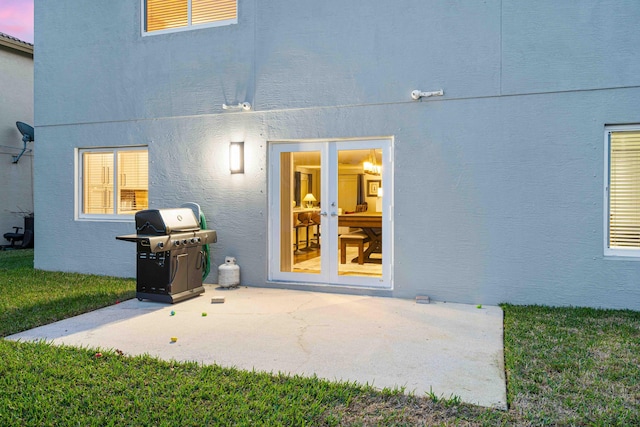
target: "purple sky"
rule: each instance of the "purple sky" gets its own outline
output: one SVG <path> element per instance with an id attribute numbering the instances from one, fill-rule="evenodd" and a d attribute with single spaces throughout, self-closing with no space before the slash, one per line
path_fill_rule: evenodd
<path id="1" fill-rule="evenodd" d="M 0 0 L 0 32 L 10 35 L 26 42 L 33 43 L 33 0 Z"/>

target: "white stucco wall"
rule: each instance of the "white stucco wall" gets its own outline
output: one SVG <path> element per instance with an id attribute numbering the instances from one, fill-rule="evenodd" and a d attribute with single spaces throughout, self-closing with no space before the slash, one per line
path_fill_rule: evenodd
<path id="1" fill-rule="evenodd" d="M 0 43 L 0 200 L 0 237 L 2 245 L 10 243 L 1 237 L 3 233 L 14 232 L 14 226 L 24 227 L 24 215 L 33 212 L 33 156 L 31 152 L 24 154 L 16 165 L 12 163 L 13 157 L 19 154 L 23 147 L 22 136 L 16 126 L 16 121 L 21 121 L 33 125 L 33 102 L 34 72 L 33 55 Z M 34 145 L 30 142 L 27 149 L 32 149 Z M 12 40 L 9 44 L 15 44 Z M 15 43 L 20 45 L 24 43 Z"/>
<path id="2" fill-rule="evenodd" d="M 634 1 L 562 2 L 489 0 L 485 2 L 418 1 L 370 2 L 366 6 L 336 1 L 239 1 L 238 25 L 151 36 L 140 35 L 140 3 L 121 0 L 109 2 L 36 2 L 36 93 L 37 167 L 36 209 L 47 212 L 48 220 L 36 218 L 36 265 L 44 269 L 135 276 L 134 245 L 117 242 L 113 236 L 132 232 L 132 222 L 91 222 L 74 220 L 74 150 L 79 147 L 149 144 L 151 207 L 175 206 L 185 201 L 199 202 L 220 239 L 213 247 L 213 266 L 221 264 L 226 254 L 238 258 L 244 285 L 267 286 L 267 146 L 269 140 L 393 136 L 395 146 L 394 289 L 386 295 L 411 298 L 422 293 L 438 300 L 490 304 L 503 302 L 640 308 L 639 261 L 603 257 L 604 125 L 640 122 L 640 53 L 640 35 L 635 24 L 640 16 L 640 3 Z M 228 142 L 245 140 L 245 175 L 229 175 Z M 416 103 L 409 96 L 412 89 L 433 90 L 442 88 L 446 96 Z M 220 105 L 251 101 L 252 112 L 225 112 Z"/>

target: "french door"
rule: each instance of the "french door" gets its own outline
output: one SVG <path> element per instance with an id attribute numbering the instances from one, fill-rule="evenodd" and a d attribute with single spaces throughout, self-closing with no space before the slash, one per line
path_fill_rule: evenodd
<path id="1" fill-rule="evenodd" d="M 392 287 L 392 261 L 393 257 L 392 238 L 393 226 L 392 143 L 389 139 L 364 140 L 296 142 L 270 142 L 269 219 L 269 280 L 316 284 L 340 285 L 388 289 Z"/>

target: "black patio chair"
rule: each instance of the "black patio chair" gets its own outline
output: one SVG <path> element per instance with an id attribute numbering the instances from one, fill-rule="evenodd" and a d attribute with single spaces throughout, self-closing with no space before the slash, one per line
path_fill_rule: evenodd
<path id="1" fill-rule="evenodd" d="M 4 250 L 7 249 L 24 249 L 33 247 L 34 237 L 34 229 L 33 216 L 29 215 L 24 218 L 25 223 L 24 229 L 24 233 L 19 233 L 24 227 L 14 227 L 14 232 L 5 233 L 3 237 L 11 243 L 8 245 L 1 245 L 0 249 Z"/>
<path id="2" fill-rule="evenodd" d="M 23 228 L 21 227 L 14 227 L 14 232 L 4 233 L 3 237 L 10 242 L 9 248 L 10 247 L 15 248 L 16 246 L 16 242 L 22 242 L 24 239 L 25 234 L 18 232 Z"/>

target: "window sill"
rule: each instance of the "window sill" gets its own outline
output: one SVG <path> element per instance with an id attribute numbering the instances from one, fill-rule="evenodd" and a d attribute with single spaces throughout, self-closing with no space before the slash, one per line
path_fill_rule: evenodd
<path id="1" fill-rule="evenodd" d="M 83 216 L 77 217 L 75 220 L 79 222 L 116 222 L 129 223 L 134 222 L 135 218 L 134 215 L 105 216 L 95 215 L 97 216 L 89 216 L 91 217 Z"/>
<path id="2" fill-rule="evenodd" d="M 617 260 L 636 261 L 640 261 L 640 250 L 638 250 L 637 253 L 631 253 L 609 252 L 611 253 L 605 252 L 604 255 L 604 259 L 607 260 Z"/>
<path id="3" fill-rule="evenodd" d="M 210 28 L 214 28 L 228 26 L 237 24 L 237 18 L 227 20 L 217 21 L 209 23 L 194 25 L 190 25 L 181 27 L 165 29 L 150 31 L 145 31 L 143 28 L 142 35 L 143 37 L 159 35 L 176 33 L 196 30 Z"/>

